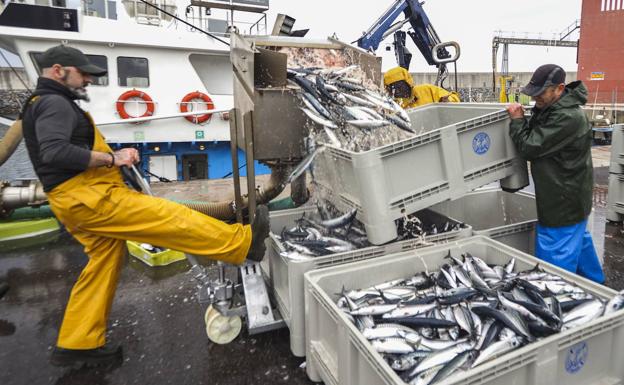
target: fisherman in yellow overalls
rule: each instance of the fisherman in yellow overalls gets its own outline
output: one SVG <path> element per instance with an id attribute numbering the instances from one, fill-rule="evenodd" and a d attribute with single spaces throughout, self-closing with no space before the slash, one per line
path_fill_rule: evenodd
<path id="1" fill-rule="evenodd" d="M 455 92 L 448 91 L 443 88 L 429 84 L 415 85 L 412 77 L 409 73 L 407 69 L 400 67 L 389 69 L 384 75 L 384 84 L 388 93 L 394 97 L 397 102 L 405 109 L 412 108 L 432 103 L 445 102 L 461 102 L 459 95 Z"/>
<path id="2" fill-rule="evenodd" d="M 95 126 L 90 116 L 78 107 L 74 100 L 88 98 L 85 88 L 92 80 L 91 76 L 103 76 L 106 71 L 90 63 L 87 57 L 79 50 L 64 46 L 49 48 L 38 61 L 43 71 L 34 94 L 22 112 L 24 136 L 29 155 L 56 217 L 83 246 L 89 260 L 72 290 L 51 361 L 54 365 L 99 364 L 118 360 L 122 357 L 121 347 L 106 345 L 105 336 L 107 320 L 113 299 L 122 262 L 126 252 L 126 239 L 153 244 L 234 264 L 241 264 L 247 259 L 261 261 L 265 251 L 264 241 L 269 231 L 267 206 L 259 206 L 254 222 L 251 226 L 238 224 L 230 225 L 165 199 L 148 196 L 127 188 L 123 181 L 119 167 L 131 166 L 139 161 L 137 149 L 127 148 L 113 152 Z"/>

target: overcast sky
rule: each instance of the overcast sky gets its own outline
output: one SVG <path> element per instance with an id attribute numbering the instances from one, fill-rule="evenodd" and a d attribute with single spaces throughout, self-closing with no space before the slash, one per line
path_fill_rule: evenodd
<path id="1" fill-rule="evenodd" d="M 494 32 L 498 30 L 508 31 L 542 33 L 550 38 L 553 33 L 558 33 L 580 17 L 582 0 L 427 0 L 423 7 L 442 41 L 456 40 L 461 46 L 461 57 L 458 63 L 458 71 L 473 71 L 486 72 L 491 71 L 491 44 Z M 341 40 L 350 42 L 357 39 L 366 30 L 386 11 L 394 1 L 388 0 L 365 1 L 359 0 L 318 0 L 310 2 L 287 0 L 270 0 L 269 23 L 271 27 L 277 13 L 284 13 L 296 18 L 295 29 L 311 28 L 308 36 L 323 37 L 331 35 L 335 32 Z M 541 64 L 552 62 L 559 64 L 566 70 L 576 71 L 576 48 L 565 48 L 509 46 L 509 71 L 532 71 Z M 411 42 L 407 46 L 413 54 L 410 70 L 414 72 L 425 71 L 434 71 L 433 67 L 428 66 L 415 46 Z M 395 63 L 393 52 L 386 52 L 382 44 L 377 53 L 383 55 L 384 68 L 392 67 Z M 500 70 L 502 47 L 498 56 L 498 65 Z M 384 42 L 392 43 L 391 36 Z"/>
<path id="2" fill-rule="evenodd" d="M 458 63 L 458 72 L 491 72 L 492 40 L 495 30 L 538 33 L 550 39 L 580 17 L 582 0 L 428 0 L 423 6 L 442 41 L 457 41 L 461 47 L 461 57 Z M 268 15 L 268 27 L 270 32 L 277 13 L 284 13 L 296 18 L 295 29 L 310 29 L 309 37 L 326 37 L 335 34 L 343 41 L 352 42 L 358 38 L 393 4 L 393 0 L 317 0 L 313 1 L 271 0 Z M 576 71 L 576 48 L 510 46 L 509 51 L 509 71 L 532 71 L 540 65 L 549 62 L 556 63 L 569 71 Z M 411 40 L 407 45 L 413 55 L 410 70 L 414 72 L 435 72 L 434 67 L 428 66 Z M 385 46 L 393 41 L 390 35 L 376 53 L 383 57 L 383 68 L 387 69 L 396 65 L 393 51 L 385 51 Z M 189 0 L 178 0 L 178 15 L 183 15 Z M 502 46 L 497 61 L 500 70 L 502 54 Z M 5 66 L 4 61 L 0 60 L 0 66 Z"/>

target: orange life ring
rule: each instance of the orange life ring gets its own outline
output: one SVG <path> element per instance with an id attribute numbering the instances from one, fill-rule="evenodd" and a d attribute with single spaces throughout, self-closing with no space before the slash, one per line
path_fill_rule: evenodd
<path id="1" fill-rule="evenodd" d="M 192 100 L 199 99 L 203 101 L 207 106 L 207 110 L 214 109 L 214 104 L 211 98 L 207 95 L 198 91 L 187 93 L 183 98 L 180 103 L 180 112 L 184 113 L 189 112 L 188 108 L 188 104 L 192 102 Z M 196 116 L 184 116 L 188 121 L 196 124 L 200 124 L 206 122 L 211 118 L 212 114 L 207 113 L 202 115 Z"/>
<path id="2" fill-rule="evenodd" d="M 137 117 L 129 115 L 125 109 L 125 103 L 131 98 L 140 98 L 145 102 L 146 106 L 146 110 L 144 114 L 140 117 L 152 116 L 154 112 L 155 108 L 155 104 L 150 96 L 144 92 L 135 89 L 124 92 L 124 93 L 120 95 L 116 103 L 116 109 L 119 115 L 122 119 L 135 118 Z"/>

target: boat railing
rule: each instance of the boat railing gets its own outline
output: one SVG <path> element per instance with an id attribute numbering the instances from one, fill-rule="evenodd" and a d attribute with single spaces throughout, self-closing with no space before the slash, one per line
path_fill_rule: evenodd
<path id="1" fill-rule="evenodd" d="M 186 11 L 186 21 L 200 29 L 207 31 L 217 36 L 228 37 L 230 32 L 233 28 L 241 33 L 248 35 L 263 35 L 267 34 L 267 19 L 266 14 L 262 14 L 257 20 L 250 20 L 232 19 L 229 13 L 225 13 L 225 18 L 211 17 L 202 13 L 201 9 L 197 9 L 189 7 Z M 191 31 L 195 31 L 193 28 Z"/>
<path id="2" fill-rule="evenodd" d="M 213 109 L 209 110 L 203 110 L 184 112 L 170 114 L 156 115 L 143 117 L 139 117 L 124 119 L 118 119 L 109 121 L 97 122 L 96 125 L 99 126 L 106 126 L 111 125 L 126 124 L 130 123 L 133 124 L 144 123 L 150 121 L 167 119 L 171 119 L 190 116 L 200 116 L 206 114 L 226 114 L 230 112 L 230 109 Z"/>

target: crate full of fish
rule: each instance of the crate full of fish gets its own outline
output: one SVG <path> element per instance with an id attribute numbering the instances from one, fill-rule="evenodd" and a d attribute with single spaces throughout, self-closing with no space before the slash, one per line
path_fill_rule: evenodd
<path id="1" fill-rule="evenodd" d="M 487 237 L 476 236 L 450 243 L 374 259 L 310 272 L 305 275 L 307 363 L 306 369 L 310 379 L 328 384 L 355 385 L 447 384 L 512 384 L 516 385 L 555 384 L 567 385 L 620 384 L 624 381 L 624 366 L 620 363 L 624 348 L 624 299 L 621 294 L 546 263 Z"/>
<path id="2" fill-rule="evenodd" d="M 358 217 L 365 226 L 371 243 L 382 244 L 397 237 L 396 230 L 391 224 L 406 213 L 412 213 L 449 199 L 457 199 L 473 189 L 500 180 L 502 186 L 512 189 L 522 188 L 528 184 L 526 163 L 519 158 L 508 134 L 509 117 L 501 105 L 435 103 L 408 111 L 412 133 L 408 138 L 389 144 L 359 152 L 327 144 L 324 151 L 317 155 L 314 166 L 315 181 L 331 193 L 327 196 L 341 211 L 358 208 Z"/>
<path id="3" fill-rule="evenodd" d="M 431 210 L 424 210 L 407 218 L 402 219 L 398 224 L 401 240 L 382 246 L 375 246 L 368 243 L 363 227 L 354 218 L 354 212 L 319 215 L 320 210 L 315 205 L 301 208 L 271 213 L 271 233 L 267 242 L 267 257 L 270 273 L 265 270 L 265 275 L 270 275 L 270 280 L 278 308 L 289 328 L 291 352 L 297 356 L 305 356 L 304 274 L 309 271 L 325 267 L 378 257 L 393 253 L 443 242 L 448 242 L 470 236 L 472 232 L 470 226 L 450 219 Z"/>
<path id="4" fill-rule="evenodd" d="M 474 191 L 456 200 L 442 202 L 431 207 L 435 211 L 457 220 L 468 223 L 472 226 L 474 235 L 483 235 L 497 240 L 507 245 L 534 256 L 535 242 L 535 236 L 537 221 L 537 212 L 535 198 L 533 194 L 524 191 L 513 193 L 509 193 L 497 188 L 486 188 Z"/>

